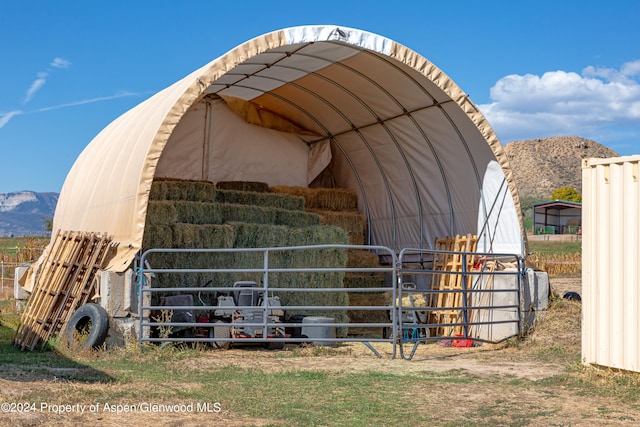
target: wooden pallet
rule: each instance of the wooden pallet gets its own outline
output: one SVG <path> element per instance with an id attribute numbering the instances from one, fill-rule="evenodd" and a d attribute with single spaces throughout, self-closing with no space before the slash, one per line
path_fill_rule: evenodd
<path id="1" fill-rule="evenodd" d="M 453 291 L 451 292 L 439 292 L 430 294 L 430 307 L 441 308 L 430 312 L 430 324 L 437 324 L 452 325 L 451 327 L 445 326 L 432 327 L 430 332 L 432 336 L 450 336 L 463 334 L 463 326 L 457 325 L 462 319 L 463 296 L 461 291 L 463 282 L 463 262 L 468 273 L 472 270 L 475 259 L 474 255 L 466 255 L 466 260 L 461 253 L 451 254 L 442 254 L 438 253 L 434 257 L 433 269 L 444 273 L 434 275 L 432 282 L 431 289 L 437 291 Z M 465 236 L 448 237 L 436 239 L 434 249 L 442 251 L 474 253 L 476 249 L 477 241 L 477 236 L 469 234 Z M 467 276 L 467 289 L 471 289 L 472 281 L 471 276 Z"/>
<path id="2" fill-rule="evenodd" d="M 112 242 L 112 237 L 98 233 L 63 231 L 59 230 L 56 234 L 50 249 L 43 263 L 32 292 L 29 298 L 14 337 L 14 344 L 24 350 L 33 350 L 37 345 L 44 347 L 49 339 L 60 331 L 76 310 L 99 291 L 95 288 L 96 273 L 106 265 L 107 258 L 118 245 Z"/>

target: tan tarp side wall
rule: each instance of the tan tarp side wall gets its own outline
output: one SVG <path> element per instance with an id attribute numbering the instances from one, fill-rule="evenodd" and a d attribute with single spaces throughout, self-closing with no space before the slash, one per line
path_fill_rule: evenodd
<path id="1" fill-rule="evenodd" d="M 157 165 L 155 176 L 194 180 L 205 180 L 213 182 L 228 181 L 253 181 L 264 182 L 272 186 L 286 185 L 305 186 L 329 163 L 330 158 L 319 164 L 319 170 L 309 180 L 310 162 L 318 162 L 318 159 L 311 159 L 312 154 L 307 144 L 296 135 L 247 123 L 220 99 L 206 100 L 200 101 L 185 114 L 174 130 Z"/>

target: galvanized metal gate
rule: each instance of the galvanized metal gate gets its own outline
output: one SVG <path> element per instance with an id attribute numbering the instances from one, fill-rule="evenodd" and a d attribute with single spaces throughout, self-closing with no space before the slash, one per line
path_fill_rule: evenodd
<path id="1" fill-rule="evenodd" d="M 279 349 L 286 343 L 320 342 L 331 345 L 342 342 L 361 342 L 379 357 L 383 357 L 371 344 L 382 342 L 392 344 L 392 359 L 400 350 L 401 357 L 411 360 L 420 342 L 451 340 L 451 345 L 468 346 L 476 342 L 496 342 L 520 333 L 520 291 L 524 267 L 523 260 L 516 255 L 485 254 L 415 249 L 404 249 L 398 254 L 384 246 L 332 245 L 314 245 L 289 247 L 234 249 L 150 249 L 142 254 L 136 267 L 140 318 L 138 332 L 140 342 L 154 342 L 163 345 L 176 342 L 203 343 L 217 347 L 226 347 L 229 343 L 261 345 Z M 345 250 L 362 249 L 376 253 L 383 262 L 376 268 L 331 268 L 308 266 L 301 268 L 282 267 L 276 260 L 300 251 Z M 303 288 L 282 286 L 282 275 L 335 274 L 385 275 L 383 286 L 342 287 L 316 286 Z M 150 261 L 156 255 L 186 254 L 202 257 L 226 255 L 254 259 L 254 264 L 204 268 L 155 268 Z M 359 304 L 314 304 L 300 303 L 300 295 L 359 295 Z M 357 329 L 360 333 L 356 336 L 343 333 L 324 335 L 320 338 L 281 332 L 302 329 L 309 331 L 343 331 Z M 227 275 L 260 277 L 253 282 L 241 281 L 242 290 L 227 283 L 221 284 L 215 278 Z M 160 275 L 179 275 L 189 286 L 157 287 Z M 465 266 L 459 271 L 443 268 L 442 260 L 451 258 Z M 387 313 L 383 320 L 379 315 L 375 320 L 355 321 L 344 320 L 347 314 L 354 318 L 367 318 L 367 313 Z M 279 316 L 283 313 L 323 313 L 313 317 L 314 323 L 307 322 L 311 316 Z M 507 286 L 494 287 L 495 276 L 508 276 Z M 508 336 L 496 335 L 492 330 L 500 325 L 508 325 Z M 466 268 L 469 256 L 475 260 L 471 268 Z M 299 301 L 294 304 L 280 304 L 280 300 Z M 514 268 L 497 270 L 500 265 L 510 265 Z M 250 299 L 237 298 L 241 291 Z M 411 351 L 405 352 L 404 345 L 411 345 Z M 203 277 L 215 277 L 205 283 Z"/>
<path id="2" fill-rule="evenodd" d="M 443 341 L 445 345 L 457 347 L 469 347 L 478 342 L 498 342 L 519 334 L 521 321 L 521 292 L 524 273 L 524 260 L 517 255 L 488 253 L 430 250 L 406 248 L 401 251 L 398 259 L 397 316 L 400 333 L 399 347 L 402 358 L 412 358 L 419 343 L 431 341 Z M 412 343 L 413 347 L 409 355 L 405 354 L 403 344 Z"/>

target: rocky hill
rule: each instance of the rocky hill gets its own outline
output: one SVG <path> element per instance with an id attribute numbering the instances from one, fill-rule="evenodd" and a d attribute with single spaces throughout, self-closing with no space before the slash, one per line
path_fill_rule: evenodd
<path id="1" fill-rule="evenodd" d="M 549 138 L 520 141 L 513 142 L 506 144 L 504 148 L 517 184 L 520 196 L 538 196 L 549 198 L 554 190 L 566 186 L 572 187 L 581 192 L 582 176 L 582 158 L 606 158 L 619 156 L 616 152 L 592 140 L 574 136 L 558 136 Z"/>
<path id="2" fill-rule="evenodd" d="M 30 191 L 20 191 L 22 192 L 0 193 L 0 237 L 23 236 L 40 236 L 47 235 L 46 224 L 46 219 L 53 218 L 59 194 L 57 193 L 38 193 Z"/>

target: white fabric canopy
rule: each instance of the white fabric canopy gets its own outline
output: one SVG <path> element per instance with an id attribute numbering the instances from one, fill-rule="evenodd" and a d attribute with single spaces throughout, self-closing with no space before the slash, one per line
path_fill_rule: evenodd
<path id="1" fill-rule="evenodd" d="M 524 254 L 523 240 L 520 234 L 518 225 L 520 216 L 517 212 L 508 188 L 504 174 L 498 163 L 493 161 L 488 164 L 483 182 L 483 188 L 480 202 L 478 218 L 478 236 L 477 251 L 485 253 L 516 254 Z"/>
<path id="2" fill-rule="evenodd" d="M 108 269 L 119 271 L 126 269 L 141 246 L 149 192 L 154 176 L 188 179 L 261 181 L 273 185 L 308 185 L 325 167 L 331 172 L 338 186 L 357 192 L 359 209 L 368 219 L 369 242 L 399 250 L 404 247 L 431 248 L 436 237 L 480 232 L 478 219 L 486 215 L 481 206 L 493 206 L 493 200 L 480 200 L 490 164 L 498 164 L 505 189 L 494 196 L 508 198 L 507 206 L 519 213 L 519 203 L 513 178 L 503 149 L 487 121 L 463 91 L 440 70 L 421 55 L 389 39 L 360 30 L 331 26 L 303 26 L 272 32 L 246 42 L 194 72 L 122 115 L 97 135 L 78 158 L 65 181 L 54 218 L 54 229 L 107 232 L 121 243 Z M 520 215 L 504 224 L 524 242 L 525 236 Z M 499 222 L 506 216 L 490 213 Z"/>

